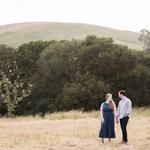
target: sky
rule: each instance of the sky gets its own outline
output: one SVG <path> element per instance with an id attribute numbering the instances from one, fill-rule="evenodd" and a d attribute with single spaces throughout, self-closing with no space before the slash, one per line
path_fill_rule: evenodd
<path id="1" fill-rule="evenodd" d="M 53 22 L 58 22 L 81 23 L 85 23 L 92 24 L 109 27 L 117 29 L 134 31 L 137 32 L 144 28 L 150 30 L 150 0 L 0 0 L 0 25 L 10 24 L 12 23 L 44 21 Z"/>

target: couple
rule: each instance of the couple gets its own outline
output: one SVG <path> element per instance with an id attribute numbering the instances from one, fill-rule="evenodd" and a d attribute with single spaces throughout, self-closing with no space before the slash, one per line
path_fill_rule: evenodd
<path id="1" fill-rule="evenodd" d="M 99 138 L 102 138 L 102 143 L 104 143 L 104 138 L 108 138 L 110 143 L 111 139 L 111 138 L 115 138 L 115 119 L 117 123 L 120 121 L 120 124 L 122 132 L 122 142 L 120 142 L 126 144 L 128 143 L 127 130 L 128 129 L 126 129 L 129 118 L 129 115 L 131 111 L 132 103 L 130 99 L 128 97 L 127 99 L 126 92 L 123 90 L 122 90 L 118 92 L 118 95 L 121 100 L 120 99 L 119 104 L 117 110 L 116 107 L 115 103 L 112 98 L 112 94 L 108 93 L 107 95 L 106 93 L 105 99 L 106 101 L 101 104 L 100 112 L 101 116 L 101 128 L 99 134 Z"/>

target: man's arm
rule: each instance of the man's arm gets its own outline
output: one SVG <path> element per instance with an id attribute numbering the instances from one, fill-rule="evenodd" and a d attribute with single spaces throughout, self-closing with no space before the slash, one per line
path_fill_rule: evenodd
<path id="1" fill-rule="evenodd" d="M 120 110 L 120 103 L 119 101 L 118 107 L 116 113 L 116 122 L 118 123 L 119 122 Z"/>
<path id="2" fill-rule="evenodd" d="M 127 115 L 129 115 L 131 111 L 132 107 L 132 103 L 129 99 L 126 104 L 127 106 L 126 116 Z"/>

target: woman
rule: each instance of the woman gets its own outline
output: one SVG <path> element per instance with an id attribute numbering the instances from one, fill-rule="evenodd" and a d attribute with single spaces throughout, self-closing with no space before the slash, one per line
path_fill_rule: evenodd
<path id="1" fill-rule="evenodd" d="M 101 104 L 100 112 L 101 118 L 101 128 L 99 134 L 99 138 L 102 138 L 102 143 L 104 143 L 104 138 L 108 138 L 110 143 L 111 139 L 111 138 L 115 138 L 115 131 L 114 127 L 115 119 L 114 117 L 116 112 L 116 106 L 112 98 L 112 94 L 108 93 L 107 95 L 106 93 L 105 99 L 106 101 Z"/>

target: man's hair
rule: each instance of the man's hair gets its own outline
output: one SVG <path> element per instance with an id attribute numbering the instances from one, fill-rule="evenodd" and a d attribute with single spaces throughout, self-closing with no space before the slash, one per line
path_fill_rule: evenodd
<path id="1" fill-rule="evenodd" d="M 126 91 L 124 90 L 120 90 L 119 93 L 125 96 L 126 96 Z"/>

